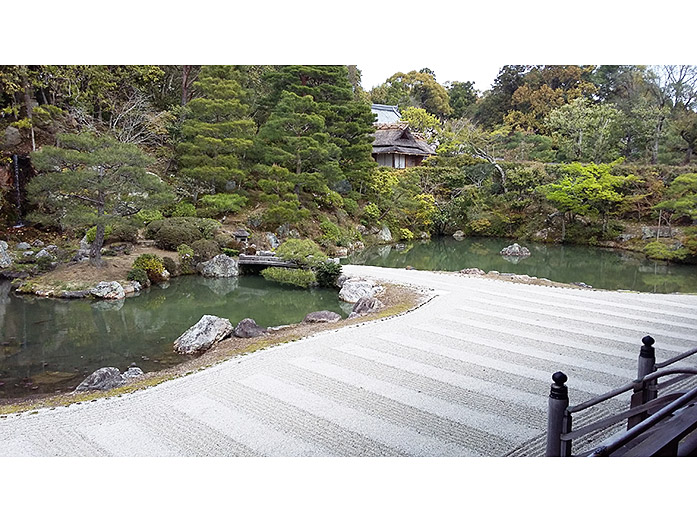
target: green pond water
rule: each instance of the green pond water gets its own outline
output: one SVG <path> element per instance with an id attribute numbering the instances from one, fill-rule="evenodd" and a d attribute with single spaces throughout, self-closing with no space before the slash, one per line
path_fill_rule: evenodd
<path id="1" fill-rule="evenodd" d="M 567 245 L 553 245 L 517 242 L 531 250 L 531 256 L 523 258 L 504 257 L 499 254 L 500 250 L 515 241 L 509 239 L 489 238 L 468 238 L 458 241 L 451 237 L 444 237 L 410 244 L 376 246 L 353 254 L 343 259 L 343 263 L 393 267 L 403 267 L 410 266 L 422 270 L 457 271 L 466 268 L 476 267 L 488 272 L 494 270 L 503 273 L 523 274 L 565 283 L 582 282 L 595 288 L 611 290 L 628 290 L 657 293 L 697 293 L 697 266 L 674 264 L 651 260 L 640 254 L 626 251 Z"/>
<path id="2" fill-rule="evenodd" d="M 172 342 L 207 313 L 229 319 L 234 324 L 247 317 L 266 327 L 300 322 L 308 312 L 331 309 L 345 317 L 350 313 L 352 305 L 339 301 L 337 291 L 325 289 L 304 290 L 268 282 L 259 276 L 212 279 L 195 276 L 184 276 L 145 290 L 140 295 L 117 301 L 64 300 L 15 295 L 11 290 L 9 281 L 0 281 L 0 399 L 72 390 L 87 376 L 99 367 L 114 366 L 123 372 L 133 362 L 146 372 L 173 366 L 191 357 L 173 353 Z"/>

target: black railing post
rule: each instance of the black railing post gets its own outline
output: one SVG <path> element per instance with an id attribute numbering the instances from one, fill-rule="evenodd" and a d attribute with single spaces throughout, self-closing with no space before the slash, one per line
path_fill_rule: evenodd
<path id="1" fill-rule="evenodd" d="M 571 449 L 571 441 L 562 442 L 561 435 L 570 432 L 571 428 L 571 416 L 566 410 L 569 404 L 568 388 L 565 384 L 568 378 L 563 372 L 557 372 L 552 375 L 553 384 L 551 386 L 548 404 L 548 417 L 547 436 L 546 457 L 552 457 L 569 456 Z"/>
<path id="2" fill-rule="evenodd" d="M 637 372 L 637 381 L 642 380 L 647 375 L 656 370 L 655 364 L 656 362 L 654 345 L 655 341 L 652 337 L 648 335 L 641 339 L 643 344 L 641 347 L 638 359 Z M 630 408 L 637 407 L 643 405 L 657 397 L 656 379 L 650 382 L 642 383 L 635 386 L 634 393 L 630 400 Z M 648 412 L 644 412 L 628 418 L 627 424 L 627 431 L 648 417 Z"/>
<path id="3" fill-rule="evenodd" d="M 653 346 L 655 341 L 652 337 L 648 335 L 641 339 L 643 344 L 641 348 L 638 363 L 638 378 L 642 379 L 647 375 L 656 371 L 655 363 L 656 365 L 655 349 Z M 644 404 L 656 398 L 657 394 L 656 381 L 652 379 L 652 382 L 646 384 L 644 388 Z"/>

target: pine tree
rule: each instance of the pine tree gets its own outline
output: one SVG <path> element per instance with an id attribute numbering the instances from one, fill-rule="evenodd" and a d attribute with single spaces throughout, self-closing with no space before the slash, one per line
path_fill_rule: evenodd
<path id="1" fill-rule="evenodd" d="M 253 144 L 255 124 L 249 117 L 249 107 L 243 103 L 244 93 L 240 85 L 240 72 L 233 66 L 203 66 L 194 87 L 203 95 L 190 101 L 186 106 L 186 116 L 181 126 L 181 141 L 177 147 L 180 182 L 185 191 L 196 201 L 200 194 L 213 194 L 238 187 L 246 180 L 243 165 L 244 156 Z"/>
<path id="2" fill-rule="evenodd" d="M 273 108 L 280 100 L 284 91 L 301 96 L 310 96 L 317 105 L 317 113 L 324 117 L 326 132 L 329 136 L 330 141 L 340 149 L 338 164 L 344 179 L 349 181 L 358 190 L 369 178 L 376 165 L 372 157 L 373 125 L 374 117 L 367 102 L 359 96 L 355 95 L 347 66 L 324 66 L 290 65 L 280 67 L 267 73 L 265 77 L 271 87 L 270 93 L 260 105 L 260 114 L 269 114 Z"/>
<path id="3" fill-rule="evenodd" d="M 63 134 L 58 136 L 59 147 L 45 146 L 32 154 L 32 163 L 40 173 L 31 180 L 28 186 L 29 201 L 38 209 L 30 218 L 43 223 L 58 225 L 64 228 L 96 226 L 96 234 L 90 253 L 90 262 L 94 265 L 101 265 L 101 248 L 104 241 L 106 224 L 113 225 L 125 217 L 133 215 L 141 210 L 158 208 L 169 201 L 171 194 L 168 186 L 157 176 L 145 170 L 152 160 L 135 145 L 121 143 L 111 138 L 84 133 L 79 135 Z"/>
<path id="4" fill-rule="evenodd" d="M 337 162 L 341 151 L 331 140 L 326 130 L 325 119 L 320 112 L 320 107 L 310 95 L 302 96 L 286 91 L 282 93 L 281 97 L 267 121 L 259 130 L 256 143 L 259 156 L 265 165 L 278 166 L 284 170 L 286 181 L 292 183 L 297 194 L 303 191 L 323 194 L 329 191 L 328 185 L 336 181 L 341 173 Z"/>

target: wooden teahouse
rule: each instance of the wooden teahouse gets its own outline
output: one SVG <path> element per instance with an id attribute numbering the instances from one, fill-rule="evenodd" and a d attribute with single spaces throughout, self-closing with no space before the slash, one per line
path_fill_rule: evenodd
<path id="1" fill-rule="evenodd" d="M 417 134 L 411 131 L 407 122 L 402 122 L 397 106 L 392 106 L 377 104 L 373 104 L 371 108 L 372 112 L 377 115 L 372 152 L 373 157 L 379 165 L 396 168 L 403 168 L 421 165 L 424 158 L 435 154 L 433 147 Z"/>

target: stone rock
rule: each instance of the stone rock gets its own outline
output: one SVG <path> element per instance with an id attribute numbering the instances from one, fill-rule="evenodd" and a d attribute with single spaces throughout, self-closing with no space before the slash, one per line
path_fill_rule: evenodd
<path id="1" fill-rule="evenodd" d="M 31 245 L 29 243 L 25 242 L 21 242 L 17 244 L 16 249 L 25 251 L 31 249 Z"/>
<path id="2" fill-rule="evenodd" d="M 380 286 L 377 286 L 373 280 L 371 280 L 360 278 L 350 278 L 341 283 L 343 284 L 339 293 L 339 298 L 343 301 L 350 303 L 355 303 L 364 297 L 373 297 L 380 293 L 384 289 Z"/>
<path id="3" fill-rule="evenodd" d="M 37 247 L 44 247 L 44 242 L 38 239 L 32 242 L 32 246 Z"/>
<path id="4" fill-rule="evenodd" d="M 121 374 L 122 378 L 125 380 L 130 380 L 138 377 L 144 375 L 144 372 L 138 367 L 132 364 L 125 372 Z"/>
<path id="5" fill-rule="evenodd" d="M 539 240 L 544 241 L 548 240 L 551 236 L 553 231 L 548 228 L 546 228 L 539 231 L 534 234 L 535 239 Z"/>
<path id="6" fill-rule="evenodd" d="M 54 245 L 55 244 L 51 244 L 47 246 L 46 245 L 45 250 L 52 254 L 58 251 L 58 246 Z"/>
<path id="7" fill-rule="evenodd" d="M 288 232 L 288 236 L 291 238 L 296 239 L 300 239 L 301 237 L 300 233 L 296 229 L 292 229 Z"/>
<path id="8" fill-rule="evenodd" d="M 630 240 L 636 238 L 636 236 L 632 234 L 621 234 L 617 237 L 618 241 L 625 242 Z"/>
<path id="9" fill-rule="evenodd" d="M 428 240 L 432 237 L 431 236 L 428 232 L 422 232 L 420 235 L 420 239 L 423 240 Z"/>
<path id="10" fill-rule="evenodd" d="M 267 232 L 265 236 L 271 247 L 271 249 L 275 249 L 279 246 L 281 242 L 280 241 L 275 234 L 271 233 L 272 232 Z"/>
<path id="11" fill-rule="evenodd" d="M 197 323 L 186 331 L 174 341 L 174 350 L 179 353 L 188 354 L 208 350 L 214 343 L 218 342 L 227 337 L 233 332 L 233 327 L 230 320 L 211 315 L 204 315 Z"/>
<path id="12" fill-rule="evenodd" d="M 335 256 L 339 257 L 339 258 L 348 256 L 348 249 L 344 247 L 338 247 L 340 248 L 336 248 L 334 252 Z"/>
<path id="13" fill-rule="evenodd" d="M 500 275 L 500 272 L 498 271 L 492 270 L 487 273 L 487 275 L 496 276 Z"/>
<path id="14" fill-rule="evenodd" d="M 482 275 L 487 274 L 482 270 L 478 268 L 467 268 L 461 270 L 460 273 L 465 274 L 478 275 Z"/>
<path id="15" fill-rule="evenodd" d="M 259 256 L 273 257 L 276 256 L 274 252 L 270 251 L 260 250 L 255 253 Z"/>
<path id="16" fill-rule="evenodd" d="M 363 297 L 356 302 L 352 310 L 352 314 L 361 315 L 378 311 L 385 306 L 381 301 L 374 297 Z"/>
<path id="17" fill-rule="evenodd" d="M 126 296 L 124 290 L 120 283 L 113 281 L 107 282 L 102 280 L 97 286 L 90 290 L 90 293 L 97 298 L 106 299 L 122 299 Z"/>
<path id="18" fill-rule="evenodd" d="M 585 288 L 592 289 L 593 287 L 583 282 L 573 282 L 570 284 L 577 286 L 581 288 Z"/>
<path id="19" fill-rule="evenodd" d="M 290 225 L 288 224 L 282 224 L 277 228 L 276 233 L 279 237 L 284 237 L 288 236 L 290 229 Z"/>
<path id="20" fill-rule="evenodd" d="M 9 246 L 4 240 L 0 240 L 0 250 L 8 250 Z"/>
<path id="21" fill-rule="evenodd" d="M 88 259 L 90 254 L 92 244 L 87 240 L 86 234 L 80 241 L 78 250 L 76 254 L 73 259 L 76 261 L 82 261 Z"/>
<path id="22" fill-rule="evenodd" d="M 23 254 L 24 258 L 28 258 L 34 256 L 34 251 L 30 250 L 25 250 L 27 251 L 23 251 Z"/>
<path id="23" fill-rule="evenodd" d="M 6 242 L 2 241 L 0 243 L 0 269 L 4 269 L 9 267 L 12 263 L 12 259 L 8 250 L 8 246 Z"/>
<path id="24" fill-rule="evenodd" d="M 103 391 L 112 389 L 124 385 L 126 381 L 122 376 L 118 368 L 112 367 L 103 367 L 94 372 L 84 380 L 76 387 L 75 392 L 81 392 L 93 390 L 99 390 Z"/>
<path id="25" fill-rule="evenodd" d="M 90 290 L 81 290 L 79 291 L 62 291 L 59 295 L 60 298 L 71 299 L 77 299 L 84 298 L 90 295 Z"/>
<path id="26" fill-rule="evenodd" d="M 361 241 L 357 241 L 355 242 L 350 244 L 350 247 L 352 251 L 357 251 L 365 249 L 365 246 L 363 242 Z"/>
<path id="27" fill-rule="evenodd" d="M 341 315 L 337 313 L 331 311 L 325 310 L 317 311 L 307 314 L 303 320 L 303 323 L 333 323 L 337 322 L 341 319 Z"/>
<path id="28" fill-rule="evenodd" d="M 406 250 L 407 246 L 406 244 L 402 243 L 398 243 L 394 245 L 394 249 L 397 251 L 402 251 Z"/>
<path id="29" fill-rule="evenodd" d="M 196 267 L 204 277 L 237 277 L 239 274 L 239 269 L 237 260 L 224 254 L 219 254 L 210 260 L 200 264 Z"/>
<path id="30" fill-rule="evenodd" d="M 503 256 L 507 256 L 526 257 L 531 255 L 530 251 L 525 247 L 523 247 L 516 243 L 508 246 L 502 249 L 499 253 Z"/>
<path id="31" fill-rule="evenodd" d="M 391 232 L 388 227 L 384 225 L 377 235 L 377 239 L 381 242 L 386 243 L 388 243 L 392 241 L 392 236 Z"/>
<path id="32" fill-rule="evenodd" d="M 3 143 L 3 148 L 7 149 L 10 148 L 15 147 L 21 144 L 21 133 L 17 128 L 12 126 L 7 126 L 4 132 Z"/>
<path id="33" fill-rule="evenodd" d="M 363 225 L 358 225 L 357 227 L 356 225 L 356 230 L 359 234 L 363 235 L 366 234 L 367 230 L 367 228 Z"/>
<path id="34" fill-rule="evenodd" d="M 337 281 L 337 285 L 340 289 L 343 286 L 344 282 L 345 282 L 351 278 L 350 276 L 345 274 L 342 274 L 338 276 Z"/>
<path id="35" fill-rule="evenodd" d="M 233 333 L 235 337 L 246 338 L 257 337 L 263 335 L 267 333 L 267 329 L 263 328 L 256 324 L 254 320 L 250 318 L 246 318 L 241 320 L 235 328 Z"/>
<path id="36" fill-rule="evenodd" d="M 453 238 L 457 240 L 461 240 L 465 237 L 465 233 L 461 230 L 458 230 L 453 233 Z"/>
<path id="37" fill-rule="evenodd" d="M 658 236 L 660 238 L 672 238 L 673 234 L 672 228 L 663 226 L 659 227 L 653 226 L 642 226 L 642 239 L 646 240 L 650 239 L 654 239 Z"/>
<path id="38" fill-rule="evenodd" d="M 41 249 L 36 255 L 36 259 L 47 258 L 52 259 L 53 257 L 51 253 L 50 253 L 45 249 Z"/>

